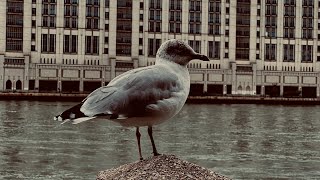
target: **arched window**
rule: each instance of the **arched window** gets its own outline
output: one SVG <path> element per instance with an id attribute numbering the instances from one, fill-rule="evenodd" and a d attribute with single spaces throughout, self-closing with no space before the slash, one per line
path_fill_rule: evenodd
<path id="1" fill-rule="evenodd" d="M 19 79 L 17 82 L 16 80 L 16 90 L 21 90 L 22 88 L 22 83 Z"/>
<path id="2" fill-rule="evenodd" d="M 246 89 L 247 94 L 249 94 L 250 90 L 250 86 L 247 86 Z"/>
<path id="3" fill-rule="evenodd" d="M 7 80 L 6 83 L 6 88 L 7 90 L 11 90 L 12 88 L 12 84 L 11 80 Z"/>
<path id="4" fill-rule="evenodd" d="M 240 84 L 238 87 L 238 91 L 242 91 L 242 86 Z"/>

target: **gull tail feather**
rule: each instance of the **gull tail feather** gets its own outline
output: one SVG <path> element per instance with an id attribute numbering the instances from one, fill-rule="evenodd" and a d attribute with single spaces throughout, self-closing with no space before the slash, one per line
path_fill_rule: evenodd
<path id="1" fill-rule="evenodd" d="M 72 122 L 72 124 L 76 124 L 92 119 L 96 117 L 90 117 L 86 116 L 83 112 L 80 111 L 80 109 L 82 105 L 82 103 L 80 103 L 66 110 L 62 113 L 59 115 L 54 117 L 54 120 L 61 121 L 61 125 L 66 123 L 68 122 Z"/>
<path id="2" fill-rule="evenodd" d="M 75 125 L 83 122 L 88 121 L 92 119 L 95 119 L 97 117 L 83 117 L 75 119 L 72 120 L 72 124 Z"/>

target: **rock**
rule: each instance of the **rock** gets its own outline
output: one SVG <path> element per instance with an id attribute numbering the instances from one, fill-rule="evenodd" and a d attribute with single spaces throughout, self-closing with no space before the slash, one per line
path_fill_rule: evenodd
<path id="1" fill-rule="evenodd" d="M 229 178 L 225 177 L 198 165 L 182 160 L 178 158 L 173 155 L 158 155 L 160 156 L 151 157 L 145 160 L 123 165 L 119 167 L 99 172 L 96 180 L 107 180 L 112 179 L 116 180 L 121 179 L 140 180 L 145 179 L 191 179 L 221 180 L 229 180 Z"/>

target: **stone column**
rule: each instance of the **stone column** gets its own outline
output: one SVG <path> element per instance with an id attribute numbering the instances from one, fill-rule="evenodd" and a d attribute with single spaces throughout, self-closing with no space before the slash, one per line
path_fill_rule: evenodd
<path id="1" fill-rule="evenodd" d="M 116 63 L 116 59 L 114 58 L 110 58 L 110 60 L 111 64 L 110 62 L 111 68 L 111 79 L 115 78 L 116 74 L 115 69 Z"/>
<path id="2" fill-rule="evenodd" d="M 0 91 L 6 90 L 5 89 L 5 74 L 3 63 L 5 59 L 4 60 L 4 55 L 0 55 Z"/>
<path id="3" fill-rule="evenodd" d="M 80 75 L 79 79 L 80 77 L 79 88 L 80 93 L 82 93 L 84 88 L 83 86 L 84 82 L 83 84 L 84 74 L 84 69 L 81 67 L 80 71 L 79 69 Z"/>
<path id="4" fill-rule="evenodd" d="M 111 58 L 115 58 L 116 56 L 116 46 L 117 24 L 117 1 L 115 0 L 110 0 L 109 9 L 109 44 L 108 46 L 109 50 L 109 54 L 110 60 L 111 62 Z"/>
<path id="5" fill-rule="evenodd" d="M 280 95 L 282 98 L 284 89 L 283 85 L 284 77 L 283 72 L 281 72 L 280 81 Z"/>
<path id="6" fill-rule="evenodd" d="M 252 94 L 255 95 L 257 94 L 256 89 L 256 87 L 257 83 L 256 85 L 257 76 L 257 72 L 256 74 L 257 68 L 257 64 L 256 63 L 252 63 L 252 68 L 253 72 L 252 77 Z"/>
<path id="7" fill-rule="evenodd" d="M 264 86 L 265 80 L 265 76 L 263 72 L 263 70 L 261 75 L 262 77 L 261 82 L 262 80 L 261 85 L 261 93 L 260 91 L 262 97 L 263 96 L 265 95 L 265 84 Z"/>
<path id="8" fill-rule="evenodd" d="M 320 95 L 320 73 L 318 73 L 317 76 L 317 84 L 316 88 L 318 88 L 316 90 L 318 99 Z"/>
<path id="9" fill-rule="evenodd" d="M 101 86 L 105 86 L 105 82 L 106 78 L 105 79 L 106 71 L 105 67 L 102 67 L 101 70 L 100 74 L 101 72 Z"/>
<path id="10" fill-rule="evenodd" d="M 236 72 L 236 62 L 229 62 L 231 63 L 232 77 L 232 94 L 236 94 L 236 90 L 237 88 L 236 85 L 237 87 Z"/>
<path id="11" fill-rule="evenodd" d="M 206 69 L 203 74 L 204 77 L 203 78 L 204 84 L 203 89 L 203 93 L 207 93 L 208 89 L 208 73 Z"/>
<path id="12" fill-rule="evenodd" d="M 223 95 L 226 95 L 227 93 L 227 84 L 224 83 L 223 88 Z"/>
<path id="13" fill-rule="evenodd" d="M 133 66 L 134 68 L 138 68 L 139 66 L 139 59 L 137 58 L 133 58 Z"/>
<path id="14" fill-rule="evenodd" d="M 58 72 L 57 79 L 58 77 L 57 86 L 57 92 L 59 92 L 60 93 L 62 89 L 61 82 L 62 72 L 61 68 L 62 70 L 61 65 L 59 65 L 58 68 Z"/>
<path id="15" fill-rule="evenodd" d="M 38 93 L 39 89 L 39 82 L 40 70 L 38 65 L 36 65 L 35 74 L 35 89 Z"/>
<path id="16" fill-rule="evenodd" d="M 25 56 L 24 63 L 25 63 L 24 72 L 24 77 L 22 77 L 23 79 L 22 81 L 23 85 L 22 90 L 28 91 L 29 89 L 29 77 L 28 79 L 29 75 L 29 68 L 30 56 Z"/>
<path id="17" fill-rule="evenodd" d="M 303 78 L 301 73 L 299 73 L 298 79 L 299 77 L 298 84 L 298 90 L 302 92 L 302 85 L 303 81 L 302 83 L 303 79 L 301 78 Z M 301 94 L 302 96 L 302 93 Z"/>

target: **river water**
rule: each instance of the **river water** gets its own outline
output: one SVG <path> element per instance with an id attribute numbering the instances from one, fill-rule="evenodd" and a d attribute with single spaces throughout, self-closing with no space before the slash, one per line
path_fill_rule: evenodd
<path id="1" fill-rule="evenodd" d="M 175 118 L 154 128 L 154 137 L 159 153 L 174 154 L 180 158 L 203 166 L 234 179 L 260 179 L 264 178 L 273 179 L 320 179 L 320 106 L 290 106 L 246 105 L 203 105 L 187 104 Z M 77 125 L 66 124 L 62 125 L 52 120 L 52 117 L 76 103 L 70 102 L 7 101 L 0 101 L 0 179 L 94 179 L 99 171 L 115 167 L 138 160 L 138 151 L 135 136 L 135 129 L 124 128 L 117 124 L 105 120 L 98 120 Z M 152 151 L 146 128 L 141 130 L 142 136 L 142 149 L 144 157 L 152 156 Z"/>

